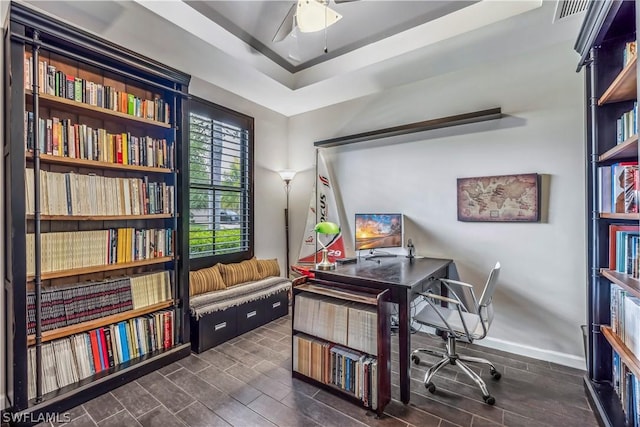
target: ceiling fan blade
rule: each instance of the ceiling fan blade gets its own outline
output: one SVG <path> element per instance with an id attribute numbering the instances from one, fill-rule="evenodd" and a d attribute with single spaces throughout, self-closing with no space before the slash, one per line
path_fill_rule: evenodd
<path id="1" fill-rule="evenodd" d="M 360 0 L 334 0 L 334 3 L 337 4 L 346 3 L 351 2 L 358 1 Z"/>
<path id="2" fill-rule="evenodd" d="M 283 40 L 293 31 L 294 25 L 294 18 L 296 11 L 297 6 L 297 2 L 294 3 L 283 20 L 274 36 L 272 40 L 274 42 L 279 42 Z"/>

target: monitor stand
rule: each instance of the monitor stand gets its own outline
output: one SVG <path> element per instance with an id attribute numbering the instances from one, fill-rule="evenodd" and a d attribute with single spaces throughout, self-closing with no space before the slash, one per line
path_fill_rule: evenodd
<path id="1" fill-rule="evenodd" d="M 373 249 L 371 249 L 368 255 L 363 258 L 366 260 L 381 258 L 393 258 L 397 257 L 397 255 L 384 252 L 378 252 Z"/>

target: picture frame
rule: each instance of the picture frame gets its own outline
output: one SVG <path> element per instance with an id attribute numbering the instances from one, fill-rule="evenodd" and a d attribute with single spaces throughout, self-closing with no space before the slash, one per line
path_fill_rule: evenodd
<path id="1" fill-rule="evenodd" d="M 458 221 L 467 222 L 540 222 L 540 195 L 541 183 L 540 175 L 536 173 L 527 173 L 525 174 L 518 174 L 461 178 L 457 178 L 457 215 Z"/>

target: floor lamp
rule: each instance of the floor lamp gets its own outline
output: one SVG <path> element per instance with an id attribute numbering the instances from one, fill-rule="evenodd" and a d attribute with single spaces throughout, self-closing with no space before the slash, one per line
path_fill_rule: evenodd
<path id="1" fill-rule="evenodd" d="M 289 212 L 289 198 L 290 184 L 296 173 L 295 171 L 291 170 L 283 170 L 278 172 L 284 182 L 286 197 L 286 206 L 284 211 L 285 221 L 285 238 L 286 248 L 285 269 L 286 273 L 285 277 L 289 278 Z"/>

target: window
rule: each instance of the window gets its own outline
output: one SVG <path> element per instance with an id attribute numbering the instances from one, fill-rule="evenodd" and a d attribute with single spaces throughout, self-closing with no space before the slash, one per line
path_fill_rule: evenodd
<path id="1" fill-rule="evenodd" d="M 198 268 L 196 260 L 203 260 L 203 265 L 210 265 L 214 262 L 227 262 L 250 258 L 253 254 L 253 190 L 252 186 L 253 164 L 253 118 L 232 111 L 200 99 L 192 99 L 190 106 L 189 123 L 189 250 L 192 266 Z"/>

